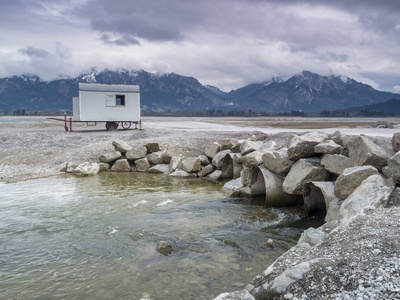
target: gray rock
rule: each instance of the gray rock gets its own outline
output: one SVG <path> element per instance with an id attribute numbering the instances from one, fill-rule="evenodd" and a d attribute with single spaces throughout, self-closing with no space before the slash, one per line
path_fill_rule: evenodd
<path id="1" fill-rule="evenodd" d="M 150 160 L 148 161 L 154 164 L 162 164 L 164 163 L 163 158 L 164 151 L 156 151 L 158 152 L 153 152 L 147 155 L 147 159 Z"/>
<path id="2" fill-rule="evenodd" d="M 158 164 L 148 169 L 149 174 L 150 173 L 169 173 L 169 164 Z"/>
<path id="3" fill-rule="evenodd" d="M 309 244 L 310 246 L 314 246 L 318 244 L 326 237 L 326 233 L 324 232 L 320 229 L 316 229 L 311 227 L 303 232 L 300 237 L 298 241 L 298 244 L 305 243 Z"/>
<path id="4" fill-rule="evenodd" d="M 113 150 L 115 151 L 110 151 L 106 153 L 101 155 L 99 158 L 100 161 L 103 162 L 107 163 L 116 161 L 116 160 L 122 156 L 121 152 L 119 151 Z"/>
<path id="5" fill-rule="evenodd" d="M 336 196 L 342 199 L 346 199 L 361 183 L 365 179 L 371 175 L 378 174 L 378 170 L 372 166 L 358 166 L 354 167 L 345 169 L 343 173 L 339 176 L 335 182 L 335 186 L 334 190 L 335 196 Z"/>
<path id="6" fill-rule="evenodd" d="M 81 164 L 77 166 L 77 168 L 73 172 L 81 175 L 85 175 L 88 176 L 97 174 L 100 170 L 100 165 L 97 163 L 95 163 L 85 162 Z"/>
<path id="7" fill-rule="evenodd" d="M 243 187 L 242 185 L 241 178 L 237 178 L 229 181 L 224 184 L 223 189 L 226 190 L 231 191 L 232 193 L 239 190 Z"/>
<path id="8" fill-rule="evenodd" d="M 219 295 L 215 298 L 212 300 L 255 300 L 255 299 L 246 289 L 244 290 L 231 292 L 227 293 L 223 293 Z"/>
<path id="9" fill-rule="evenodd" d="M 120 151 L 123 155 L 124 154 L 128 151 L 132 149 L 132 148 L 129 144 L 124 141 L 120 140 L 116 140 L 112 142 L 112 144 L 114 147 L 116 151 Z"/>
<path id="10" fill-rule="evenodd" d="M 212 162 L 212 163 L 217 169 L 221 169 L 223 162 L 224 157 L 228 154 L 231 153 L 231 150 L 224 150 L 219 152 L 213 157 Z"/>
<path id="11" fill-rule="evenodd" d="M 323 181 L 327 178 L 328 174 L 326 170 L 320 165 L 320 159 L 316 158 L 309 158 L 307 159 L 301 159 L 296 162 L 293 166 L 290 171 L 287 175 L 283 182 L 283 191 L 289 194 L 303 195 L 303 188 L 304 184 L 313 181 Z"/>
<path id="12" fill-rule="evenodd" d="M 210 162 L 209 158 L 205 155 L 199 155 L 198 158 L 200 159 L 201 163 L 201 165 L 206 165 L 210 164 Z"/>
<path id="13" fill-rule="evenodd" d="M 229 138 L 231 139 L 226 139 L 221 142 L 221 144 L 220 151 L 227 150 L 232 150 L 232 148 L 237 146 L 238 145 L 238 141 L 235 139 Z"/>
<path id="14" fill-rule="evenodd" d="M 137 159 L 135 162 L 135 171 L 140 172 L 147 172 L 151 166 L 147 158 L 143 158 L 141 159 Z"/>
<path id="15" fill-rule="evenodd" d="M 400 187 L 396 187 L 392 192 L 387 203 L 383 203 L 384 206 L 387 207 L 396 206 L 400 206 Z"/>
<path id="16" fill-rule="evenodd" d="M 183 160 L 182 160 L 181 164 L 182 170 L 183 170 L 189 173 L 197 172 L 201 170 L 201 162 L 200 158 L 196 157 L 190 157 Z"/>
<path id="17" fill-rule="evenodd" d="M 393 134 L 391 141 L 393 150 L 397 152 L 398 151 L 400 151 L 400 132 L 397 132 Z"/>
<path id="18" fill-rule="evenodd" d="M 180 156 L 173 156 L 170 161 L 169 166 L 169 172 L 173 172 L 178 169 L 179 166 L 182 159 Z"/>
<path id="19" fill-rule="evenodd" d="M 396 153 L 396 154 L 389 158 L 388 163 L 388 174 L 390 174 L 392 178 L 396 180 L 396 181 L 400 181 L 400 151 Z"/>
<path id="20" fill-rule="evenodd" d="M 338 175 L 342 174 L 344 170 L 348 168 L 353 167 L 353 165 L 348 157 L 338 154 L 326 154 L 322 157 L 321 161 L 321 165 L 325 167 L 326 170 L 334 174 Z"/>
<path id="21" fill-rule="evenodd" d="M 219 152 L 220 152 L 220 145 L 217 143 L 210 143 L 205 146 L 205 148 L 204 152 L 206 156 L 212 159 L 213 159 L 215 155 Z"/>
<path id="22" fill-rule="evenodd" d="M 394 181 L 390 180 L 385 180 L 382 175 L 373 175 L 370 176 L 362 182 L 346 200 L 344 200 L 340 208 L 340 217 L 342 223 L 348 222 L 351 218 L 363 213 L 366 208 L 373 209 L 388 203 L 391 194 L 395 187 Z"/>
<path id="23" fill-rule="evenodd" d="M 315 151 L 316 153 L 329 154 L 341 154 L 343 150 L 343 147 L 340 145 L 331 140 L 327 140 L 327 141 L 320 143 L 319 144 L 315 146 Z"/>
<path id="24" fill-rule="evenodd" d="M 136 146 L 131 149 L 132 150 L 127 151 L 125 155 L 128 160 L 130 160 L 134 161 L 140 159 L 145 158 L 147 154 L 147 148 L 144 146 Z"/>
<path id="25" fill-rule="evenodd" d="M 296 160 L 307 157 L 311 157 L 315 155 L 315 146 L 319 144 L 328 139 L 328 135 L 324 133 L 320 132 L 310 132 L 299 136 L 294 134 L 290 139 L 288 145 L 288 155 L 291 160 Z"/>
<path id="26" fill-rule="evenodd" d="M 252 176 L 252 169 L 247 168 L 243 168 L 240 173 L 240 177 L 242 181 L 242 186 L 246 186 L 250 185 Z"/>
<path id="27" fill-rule="evenodd" d="M 105 172 L 110 170 L 110 165 L 107 163 L 99 163 L 99 172 Z"/>
<path id="28" fill-rule="evenodd" d="M 213 171 L 214 171 L 214 166 L 211 164 L 208 165 L 203 167 L 202 168 L 198 173 L 197 172 L 198 177 L 203 177 L 209 174 Z"/>
<path id="29" fill-rule="evenodd" d="M 169 176 L 178 177 L 195 177 L 198 176 L 194 173 L 189 173 L 185 171 L 178 169 L 173 172 L 169 174 Z"/>
<path id="30" fill-rule="evenodd" d="M 169 163 L 172 157 L 178 157 L 183 155 L 183 148 L 179 145 L 175 145 L 168 147 L 164 154 L 163 154 L 162 158 L 165 163 Z"/>
<path id="31" fill-rule="evenodd" d="M 131 171 L 131 168 L 128 160 L 126 159 L 120 159 L 116 161 L 115 161 L 114 165 L 111 167 L 111 171 L 120 172 L 127 172 Z"/>
<path id="32" fill-rule="evenodd" d="M 242 156 L 241 161 L 244 167 L 249 168 L 253 168 L 263 163 L 263 158 L 262 160 L 263 153 L 258 151 L 254 151 Z"/>
<path id="33" fill-rule="evenodd" d="M 72 161 L 71 161 L 67 163 L 66 168 L 66 172 L 69 173 L 73 173 L 78 166 L 79 166 L 80 162 Z"/>
<path id="34" fill-rule="evenodd" d="M 258 150 L 263 144 L 263 142 L 259 141 L 253 141 L 247 140 L 243 142 L 240 147 L 240 152 L 243 156 L 251 152 Z"/>
<path id="35" fill-rule="evenodd" d="M 157 152 L 160 151 L 160 147 L 158 142 L 150 142 L 146 144 L 145 145 L 145 146 L 147 149 L 149 153 Z"/>
<path id="36" fill-rule="evenodd" d="M 262 146 L 256 151 L 264 152 L 262 153 L 269 151 L 274 151 L 278 149 L 278 145 L 275 140 L 274 142 L 272 139 L 272 141 L 268 141 L 263 143 Z"/>
<path id="37" fill-rule="evenodd" d="M 288 155 L 287 148 L 281 148 L 281 149 L 273 151 L 268 151 L 263 154 L 262 157 L 263 162 L 266 167 L 270 170 L 278 174 L 285 174 L 289 172 L 294 163 L 294 161 L 290 160 Z"/>
<path id="38" fill-rule="evenodd" d="M 217 180 L 221 178 L 222 171 L 220 170 L 216 170 L 211 173 L 206 176 L 210 178 L 210 179 Z"/>
<path id="39" fill-rule="evenodd" d="M 394 151 L 390 151 L 376 144 L 371 141 L 365 136 L 356 136 L 351 138 L 347 145 L 348 147 L 350 160 L 354 166 L 372 165 L 380 171 L 383 167 L 387 165 L 387 161 L 393 154 L 394 156 Z"/>
<path id="40" fill-rule="evenodd" d="M 166 256 L 171 254 L 174 250 L 173 246 L 169 243 L 165 241 L 161 241 L 157 243 L 156 250 L 161 254 Z"/>

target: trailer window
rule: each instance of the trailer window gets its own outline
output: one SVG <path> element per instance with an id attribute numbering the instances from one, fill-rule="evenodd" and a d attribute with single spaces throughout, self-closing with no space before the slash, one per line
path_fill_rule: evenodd
<path id="1" fill-rule="evenodd" d="M 116 105 L 119 106 L 125 106 L 125 95 L 116 95 Z"/>

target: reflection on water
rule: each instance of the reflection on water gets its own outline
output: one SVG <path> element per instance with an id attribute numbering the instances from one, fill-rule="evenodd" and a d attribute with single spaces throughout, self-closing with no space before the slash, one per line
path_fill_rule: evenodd
<path id="1" fill-rule="evenodd" d="M 167 176 L 147 174 L 107 174 L 80 178 L 70 177 L 44 179 L 0 185 L 0 299 L 138 299 L 142 298 L 159 299 L 209 299 L 222 292 L 244 288 L 247 283 L 296 242 L 302 230 L 298 209 L 271 209 L 254 200 L 243 198 L 228 198 L 221 190 L 222 185 L 208 180 L 171 178 Z M 168 256 L 163 256 L 156 251 L 156 243 L 162 240 L 170 242 L 177 250 Z M 275 248 L 268 247 L 266 241 L 269 237 L 275 241 Z"/>

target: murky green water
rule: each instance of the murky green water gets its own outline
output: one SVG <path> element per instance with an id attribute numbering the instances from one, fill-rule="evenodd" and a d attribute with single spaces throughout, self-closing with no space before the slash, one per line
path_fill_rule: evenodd
<path id="1" fill-rule="evenodd" d="M 0 184 L 0 299 L 210 299 L 222 292 L 242 289 L 256 275 L 262 271 L 283 252 L 296 243 L 303 227 L 311 225 L 300 221 L 297 209 L 269 209 L 250 199 L 227 198 L 221 190 L 221 184 L 199 179 L 179 179 L 158 175 L 129 173 L 125 174 L 105 174 L 83 178 L 68 177 L 35 180 L 10 184 Z M 156 251 L 156 243 L 163 240 L 170 242 L 178 251 L 164 257 Z M 275 241 L 275 248 L 268 247 L 266 241 L 269 237 Z"/>

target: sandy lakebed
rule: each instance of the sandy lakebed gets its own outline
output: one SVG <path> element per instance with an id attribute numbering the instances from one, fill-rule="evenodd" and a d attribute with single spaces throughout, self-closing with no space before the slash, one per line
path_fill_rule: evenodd
<path id="1" fill-rule="evenodd" d="M 258 118 L 173 118 L 143 117 L 143 130 L 128 130 L 106 131 L 103 123 L 95 127 L 88 127 L 84 124 L 74 124 L 74 131 L 70 133 L 64 131 L 63 123 L 51 120 L 44 117 L 28 117 L 0 116 L 0 182 L 13 182 L 51 176 L 60 174 L 60 165 L 68 161 L 81 162 L 90 161 L 95 162 L 100 154 L 113 149 L 111 142 L 118 139 L 134 145 L 155 141 L 163 148 L 177 143 L 183 147 L 186 156 L 201 155 L 205 144 L 223 140 L 227 138 L 246 139 L 253 135 L 262 140 L 286 140 L 292 133 L 319 130 L 329 133 L 339 131 L 343 134 L 354 135 L 362 134 L 390 138 L 399 128 L 373 128 L 373 124 L 379 119 L 354 119 L 272 117 Z M 330 258 L 334 263 L 327 268 L 314 269 L 304 278 L 292 284 L 287 291 L 275 299 L 400 299 L 400 210 L 398 206 L 388 208 L 378 208 L 358 217 L 348 225 L 339 229 L 332 235 L 321 243 L 309 249 L 299 249 L 293 248 L 278 259 L 285 261 L 285 265 L 295 265 L 321 257 Z M 218 299 L 253 299 L 239 291 L 223 294 Z M 394 124 L 400 124 L 400 118 L 392 118 Z"/>

